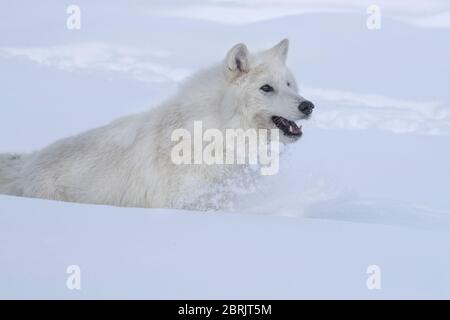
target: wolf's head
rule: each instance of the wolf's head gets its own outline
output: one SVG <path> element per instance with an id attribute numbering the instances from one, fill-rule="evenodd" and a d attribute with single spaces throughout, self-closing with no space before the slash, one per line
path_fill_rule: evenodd
<path id="1" fill-rule="evenodd" d="M 224 63 L 224 70 L 227 81 L 227 86 L 223 98 L 224 107 L 232 105 L 236 106 L 257 129 L 263 128 L 268 129 L 277 128 L 282 131 L 285 142 L 294 141 L 302 135 L 302 129 L 294 121 L 309 118 L 314 108 L 314 104 L 299 95 L 296 81 L 293 75 L 286 65 L 289 41 L 285 39 L 271 49 L 254 54 L 250 54 L 245 44 L 238 44 L 231 48 L 227 54 Z"/>

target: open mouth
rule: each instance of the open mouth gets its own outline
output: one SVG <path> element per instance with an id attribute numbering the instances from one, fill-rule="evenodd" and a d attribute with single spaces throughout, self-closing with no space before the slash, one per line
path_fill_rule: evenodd
<path id="1" fill-rule="evenodd" d="M 272 120 L 278 129 L 280 129 L 284 134 L 284 135 L 292 137 L 300 137 L 302 134 L 302 126 L 299 127 L 295 122 L 284 118 L 279 116 L 272 116 Z"/>

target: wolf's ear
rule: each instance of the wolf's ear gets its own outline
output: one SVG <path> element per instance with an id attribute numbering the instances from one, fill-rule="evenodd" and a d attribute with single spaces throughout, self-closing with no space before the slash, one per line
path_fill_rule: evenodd
<path id="1" fill-rule="evenodd" d="M 289 40 L 287 39 L 283 39 L 282 41 L 269 50 L 270 53 L 277 57 L 283 62 L 285 62 L 286 61 L 289 47 Z"/>
<path id="2" fill-rule="evenodd" d="M 228 52 L 226 56 L 225 62 L 226 72 L 231 75 L 236 76 L 249 71 L 249 52 L 245 44 L 240 43 L 232 47 Z"/>

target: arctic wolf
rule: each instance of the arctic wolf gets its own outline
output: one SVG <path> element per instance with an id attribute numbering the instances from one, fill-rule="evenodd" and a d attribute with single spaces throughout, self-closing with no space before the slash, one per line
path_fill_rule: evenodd
<path id="1" fill-rule="evenodd" d="M 171 160 L 171 150 L 175 143 L 171 139 L 171 135 L 178 127 L 192 130 L 194 121 L 202 121 L 203 127 L 224 130 L 228 128 L 255 129 L 278 129 L 283 143 L 296 141 L 302 134 L 301 127 L 294 122 L 311 116 L 314 105 L 299 95 L 295 78 L 285 64 L 289 43 L 287 38 L 268 50 L 250 54 L 245 44 L 238 44 L 231 48 L 222 62 L 190 77 L 180 88 L 177 94 L 160 105 L 147 112 L 122 118 L 102 127 L 60 140 L 38 152 L 22 155 L 0 154 L 0 192 L 6 194 L 74 202 L 115 205 L 120 206 L 180 208 L 189 207 L 182 200 L 194 190 L 198 190 L 223 179 L 230 170 L 230 166 L 201 164 L 189 165 L 176 165 Z"/>

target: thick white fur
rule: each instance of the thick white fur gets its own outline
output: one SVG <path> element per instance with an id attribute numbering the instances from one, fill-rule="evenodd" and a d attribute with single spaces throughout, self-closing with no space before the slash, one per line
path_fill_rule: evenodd
<path id="1" fill-rule="evenodd" d="M 244 44 L 238 44 L 229 51 L 224 62 L 199 72 L 187 80 L 174 97 L 147 112 L 121 118 L 105 126 L 71 137 L 63 139 L 33 154 L 16 156 L 0 155 L 0 192 L 13 195 L 75 202 L 144 207 L 185 207 L 180 200 L 195 189 L 221 179 L 228 169 L 217 165 L 174 165 L 170 158 L 172 146 L 176 143 L 171 141 L 171 135 L 174 129 L 181 128 L 191 129 L 195 120 L 202 120 L 204 129 L 209 128 L 275 128 L 270 117 L 278 115 L 295 121 L 303 117 L 297 107 L 303 98 L 298 95 L 295 80 L 285 64 L 289 41 L 284 40 L 271 49 L 251 55 Z M 269 95 L 263 93 L 259 88 L 267 83 L 274 87 L 277 93 Z"/>

